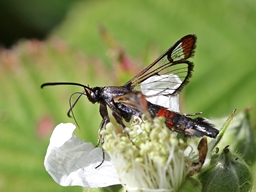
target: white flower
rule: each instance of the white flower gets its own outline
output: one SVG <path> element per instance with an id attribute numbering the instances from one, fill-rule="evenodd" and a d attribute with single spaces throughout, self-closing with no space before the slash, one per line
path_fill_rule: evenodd
<path id="1" fill-rule="evenodd" d="M 111 123 L 107 124 L 106 130 L 103 130 L 102 133 L 105 137 L 105 142 L 103 147 L 108 153 L 115 167 L 120 180 L 124 188 L 128 191 L 162 191 L 160 192 L 169 191 L 177 191 L 184 181 L 189 172 L 193 169 L 191 155 L 191 148 L 181 140 L 177 139 L 177 136 L 171 132 L 164 124 L 164 118 L 155 118 L 153 123 L 144 120 L 144 123 L 132 125 L 128 131 L 129 137 L 126 135 L 116 134 L 113 126 Z M 137 133 L 138 128 L 143 130 L 139 136 Z M 184 151 L 189 148 L 190 154 Z"/>
<path id="2" fill-rule="evenodd" d="M 103 164 L 99 168 L 95 169 L 95 167 L 101 163 L 102 159 L 102 148 L 95 148 L 92 143 L 82 141 L 72 134 L 76 127 L 70 123 L 60 123 L 54 130 L 52 134 L 45 158 L 44 163 L 46 170 L 50 174 L 54 181 L 63 186 L 80 186 L 94 188 L 103 187 L 117 184 L 121 184 L 112 163 L 107 155 Z"/>

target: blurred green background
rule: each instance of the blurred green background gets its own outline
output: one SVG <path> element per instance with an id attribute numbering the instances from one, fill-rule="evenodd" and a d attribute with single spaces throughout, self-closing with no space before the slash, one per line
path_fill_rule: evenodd
<path id="1" fill-rule="evenodd" d="M 75 122 L 66 116 L 69 105 L 68 101 L 71 94 L 82 89 L 75 87 L 47 87 L 41 91 L 40 86 L 43 82 L 60 81 L 66 81 L 79 82 L 89 86 L 122 85 L 134 75 L 137 70 L 131 70 L 125 73 L 124 66 L 115 60 L 116 47 L 110 50 L 110 43 L 100 35 L 99 26 L 104 26 L 133 62 L 136 69 L 142 69 L 183 36 L 187 34 L 196 34 L 198 38 L 196 53 L 192 60 L 195 64 L 193 76 L 181 95 L 182 110 L 187 113 L 203 111 L 206 118 L 228 116 L 235 107 L 239 112 L 248 107 L 252 107 L 251 114 L 252 125 L 256 123 L 255 113 L 256 95 L 256 55 L 255 51 L 256 35 L 256 2 L 252 0 L 238 1 L 183 1 L 155 0 L 129 1 L 108 0 L 80 1 L 42 1 L 40 5 L 28 0 L 23 4 L 9 0 L 8 8 L 20 19 L 16 23 L 8 23 L 18 27 L 10 30 L 17 32 L 22 31 L 18 26 L 23 22 L 28 26 L 37 30 L 40 38 L 47 37 L 42 41 L 26 39 L 20 40 L 9 49 L 1 48 L 0 53 L 0 180 L 0 191 L 81 191 L 81 187 L 62 187 L 55 183 L 44 169 L 43 162 L 52 129 L 60 122 Z M 81 138 L 96 143 L 97 131 L 100 121 L 100 116 L 98 112 L 98 105 L 93 105 L 83 97 L 76 106 L 74 110 L 80 129 L 76 130 L 76 134 Z"/>

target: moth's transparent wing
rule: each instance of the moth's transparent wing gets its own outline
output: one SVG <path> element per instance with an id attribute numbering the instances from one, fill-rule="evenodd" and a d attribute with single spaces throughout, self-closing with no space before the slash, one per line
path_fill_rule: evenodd
<path id="1" fill-rule="evenodd" d="M 181 91 L 184 86 L 188 83 L 188 81 L 192 74 L 193 66 L 192 62 L 186 60 L 193 55 L 195 47 L 196 39 L 196 35 L 187 35 L 182 38 L 178 41 L 170 48 L 152 63 L 124 85 L 124 86 L 132 91 L 141 91 L 141 83 L 143 82 L 147 83 L 147 79 L 154 76 L 159 76 L 162 78 L 162 82 L 166 81 L 167 77 L 169 80 L 166 82 L 172 82 L 172 81 L 168 75 L 173 74 L 171 77 L 177 76 L 180 80 L 179 84 L 174 88 L 170 88 L 170 86 L 159 86 L 156 94 L 169 95 L 173 95 Z M 176 79 L 173 79 L 173 82 L 176 82 Z M 150 82 L 147 87 L 150 88 Z"/>

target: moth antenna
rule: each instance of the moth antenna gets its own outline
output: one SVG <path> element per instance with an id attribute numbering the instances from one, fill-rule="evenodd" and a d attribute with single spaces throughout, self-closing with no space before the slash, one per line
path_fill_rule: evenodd
<path id="1" fill-rule="evenodd" d="M 47 82 L 49 83 L 45 83 L 41 85 L 41 88 L 44 88 L 46 86 L 50 86 L 65 85 L 70 85 L 83 87 L 83 88 L 91 90 L 91 88 L 85 85 L 79 83 L 69 82 Z"/>

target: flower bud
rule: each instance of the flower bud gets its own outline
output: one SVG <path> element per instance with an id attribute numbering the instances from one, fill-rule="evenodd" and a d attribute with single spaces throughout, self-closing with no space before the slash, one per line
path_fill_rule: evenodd
<path id="1" fill-rule="evenodd" d="M 232 191 L 247 192 L 251 190 L 252 186 L 252 174 L 249 167 L 243 159 L 237 154 L 231 152 L 227 145 L 224 149 L 221 154 L 213 155 L 209 168 L 203 172 L 198 176 L 201 181 L 202 185 L 202 191 L 207 192 Z"/>

